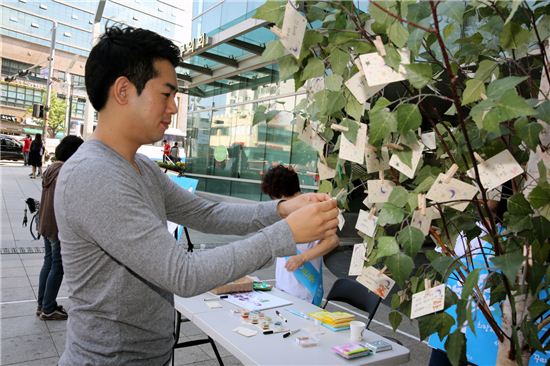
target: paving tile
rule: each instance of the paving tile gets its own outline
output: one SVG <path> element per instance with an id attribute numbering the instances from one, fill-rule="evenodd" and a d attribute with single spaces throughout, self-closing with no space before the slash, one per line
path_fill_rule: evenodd
<path id="1" fill-rule="evenodd" d="M 20 267 L 12 268 L 1 268 L 0 271 L 0 278 L 11 277 L 27 276 L 27 272 L 25 270 L 21 265 Z"/>
<path id="2" fill-rule="evenodd" d="M 206 344 L 201 345 L 197 346 L 199 347 L 212 358 L 216 360 L 216 358 L 212 345 L 208 343 Z M 216 348 L 217 346 L 218 351 L 222 358 L 226 356 L 228 356 L 232 354 L 218 343 L 216 343 Z M 207 335 L 201 336 L 196 335 L 198 336 L 195 336 L 187 337 L 192 340 L 201 339 L 205 339 Z"/>
<path id="3" fill-rule="evenodd" d="M 175 350 L 175 360 L 177 365 L 185 365 L 200 361 L 206 361 L 211 359 L 201 348 L 197 346 L 188 347 Z M 185 341 L 190 339 L 186 337 L 180 337 L 180 341 Z"/>
<path id="4" fill-rule="evenodd" d="M 0 331 L 2 342 L 7 338 L 11 338 L 19 336 L 39 334 L 48 334 L 48 330 L 46 326 L 43 321 L 38 318 L 35 314 L 30 315 L 17 317 L 3 318 L 0 324 Z"/>
<path id="5" fill-rule="evenodd" d="M 196 325 L 189 321 L 181 323 L 180 334 L 181 337 L 188 337 L 196 335 L 204 335 L 204 331 L 203 333 Z"/>
<path id="6" fill-rule="evenodd" d="M 18 288 L 23 287 L 27 287 L 31 285 L 27 276 L 18 276 L 16 277 L 3 277 L 2 280 L 2 289 Z"/>
<path id="7" fill-rule="evenodd" d="M 18 302 L 14 303 L 2 304 L 0 308 L 1 320 L 3 322 L 5 318 L 24 316 L 31 315 L 35 315 L 35 311 L 37 306 L 36 300 L 28 300 L 30 301 Z"/>
<path id="8" fill-rule="evenodd" d="M 59 357 L 52 357 L 48 358 L 44 358 L 37 360 L 23 362 L 19 362 L 12 364 L 8 365 L 11 366 L 57 366 L 58 360 L 59 362 Z"/>
<path id="9" fill-rule="evenodd" d="M 42 321 L 50 332 L 66 332 L 67 322 L 66 320 L 57 320 L 43 321 L 42 319 Z"/>
<path id="10" fill-rule="evenodd" d="M 0 293 L 0 302 L 4 303 L 5 302 L 16 301 L 36 299 L 35 294 L 30 286 L 28 287 L 24 287 L 7 289 L 3 289 Z"/>
<path id="11" fill-rule="evenodd" d="M 55 347 L 59 355 L 60 355 L 64 352 L 65 346 L 66 336 L 66 332 L 64 331 L 61 331 L 57 332 L 51 332 L 51 335 L 53 339 Z"/>
<path id="12" fill-rule="evenodd" d="M 0 360 L 0 364 L 4 365 L 8 365 L 26 361 L 40 360 L 53 357 L 59 357 L 54 345 L 52 338 L 49 334 L 40 334 L 38 335 L 28 335 L 2 339 L 2 351 Z"/>
<path id="13" fill-rule="evenodd" d="M 22 262 L 18 256 L 8 255 L 0 255 L 0 266 L 2 269 L 13 268 L 18 268 L 22 266 Z"/>

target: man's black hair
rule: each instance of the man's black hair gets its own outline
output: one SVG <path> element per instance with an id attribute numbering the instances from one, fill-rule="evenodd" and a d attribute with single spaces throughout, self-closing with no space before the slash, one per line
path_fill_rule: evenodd
<path id="1" fill-rule="evenodd" d="M 55 156 L 56 160 L 65 162 L 74 154 L 83 142 L 84 142 L 82 138 L 73 135 L 69 135 L 62 139 L 58 146 L 56 147 L 55 152 Z"/>
<path id="2" fill-rule="evenodd" d="M 282 165 L 277 165 L 277 166 L 270 168 L 264 175 L 261 186 L 262 192 L 274 199 L 278 199 L 283 197 L 290 197 L 300 191 L 298 175 L 293 169 Z"/>
<path id="3" fill-rule="evenodd" d="M 151 31 L 139 28 L 113 26 L 106 29 L 105 33 L 101 36 L 99 41 L 92 49 L 87 60 L 85 70 L 85 82 L 87 93 L 91 103 L 95 110 L 99 111 L 105 107 L 110 88 L 118 77 L 125 76 L 135 85 L 138 95 L 142 92 L 147 82 L 158 74 L 153 65 L 154 61 L 162 59 L 167 60 L 175 67 L 180 61 L 180 52 L 177 46 L 171 41 Z"/>

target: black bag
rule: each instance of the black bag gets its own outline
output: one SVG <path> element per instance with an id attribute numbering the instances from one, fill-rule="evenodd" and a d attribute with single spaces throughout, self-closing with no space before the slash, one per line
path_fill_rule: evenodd
<path id="1" fill-rule="evenodd" d="M 24 210 L 24 216 L 22 224 L 23 227 L 26 227 L 28 222 L 27 215 L 27 207 L 31 214 L 33 214 L 30 225 L 30 232 L 34 240 L 39 240 L 41 235 L 38 232 L 39 213 L 40 203 L 39 201 L 29 197 L 25 200 L 26 206 Z M 36 236 L 35 234 L 36 231 Z"/>

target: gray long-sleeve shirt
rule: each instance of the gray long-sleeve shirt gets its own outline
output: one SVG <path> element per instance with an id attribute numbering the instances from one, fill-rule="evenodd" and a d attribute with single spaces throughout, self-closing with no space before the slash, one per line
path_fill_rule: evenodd
<path id="1" fill-rule="evenodd" d="M 55 209 L 62 249 L 66 283 L 69 290 L 70 306 L 65 350 L 59 362 L 59 366 L 92 365 L 163 365 L 169 363 L 173 342 L 174 310 L 172 293 L 182 296 L 193 296 L 238 278 L 270 263 L 276 257 L 295 254 L 295 244 L 288 224 L 276 214 L 276 202 L 252 204 L 226 204 L 207 201 L 182 189 L 159 170 L 155 163 L 138 154 L 136 159 L 141 175 L 125 160 L 113 150 L 95 139 L 82 145 L 75 155 L 65 163 L 58 178 L 55 196 Z M 239 235 L 259 231 L 244 240 L 203 252 L 188 253 L 165 228 L 167 219 L 204 232 Z"/>

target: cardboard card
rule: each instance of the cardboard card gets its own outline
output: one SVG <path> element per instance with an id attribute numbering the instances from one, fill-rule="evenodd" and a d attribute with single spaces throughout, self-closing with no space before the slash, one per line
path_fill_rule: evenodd
<path id="1" fill-rule="evenodd" d="M 356 142 L 357 143 L 353 144 L 347 139 L 343 133 L 341 135 L 339 155 L 340 159 L 351 161 L 359 164 L 363 164 L 364 160 L 364 154 L 365 146 L 367 138 L 367 124 L 362 123 L 358 123 L 359 129 L 357 133 Z"/>
<path id="2" fill-rule="evenodd" d="M 217 301 L 206 301 L 205 303 L 209 309 L 223 308 L 221 307 L 223 307 L 221 303 Z"/>
<path id="3" fill-rule="evenodd" d="M 412 295 L 411 318 L 412 319 L 416 318 L 439 311 L 443 310 L 444 306 L 445 294 L 445 286 L 446 285 L 442 284 L 437 286 Z"/>
<path id="4" fill-rule="evenodd" d="M 234 329 L 232 330 L 235 332 L 246 337 L 251 337 L 257 334 L 259 332 L 255 330 L 254 330 L 244 327 L 241 326 Z"/>
<path id="5" fill-rule="evenodd" d="M 310 124 L 303 129 L 299 135 L 298 138 L 302 141 L 309 145 L 315 150 L 322 154 L 324 149 L 325 141 L 315 132 Z"/>
<path id="6" fill-rule="evenodd" d="M 359 244 L 355 244 L 353 250 L 348 275 L 351 276 L 356 276 L 360 275 L 363 269 L 365 259 L 366 255 L 366 244 L 361 243 Z"/>
<path id="7" fill-rule="evenodd" d="M 375 86 L 383 85 L 394 82 L 401 81 L 406 79 L 406 71 L 402 64 L 410 64 L 410 54 L 408 50 L 399 50 L 401 57 L 401 64 L 397 72 L 387 65 L 382 57 L 377 52 L 360 55 L 359 57 L 363 71 L 367 81 L 368 86 L 372 87 Z"/>
<path id="8" fill-rule="evenodd" d="M 340 231 L 341 231 L 345 224 L 345 220 L 343 214 L 342 215 L 342 210 L 340 210 L 339 214 L 337 218 L 338 218 L 338 227 Z"/>
<path id="9" fill-rule="evenodd" d="M 402 162 L 400 158 L 395 154 L 393 154 L 390 160 L 389 165 L 397 170 L 402 173 L 409 178 L 414 178 L 415 172 L 421 158 L 424 147 L 422 143 L 417 142 L 410 147 L 412 150 L 411 167 Z"/>
<path id="10" fill-rule="evenodd" d="M 325 88 L 325 83 L 324 78 L 322 75 L 321 77 L 317 77 L 309 79 L 306 82 L 306 90 L 307 90 L 309 94 L 313 95 L 320 91 L 324 90 Z"/>
<path id="11" fill-rule="evenodd" d="M 381 152 L 381 158 L 379 158 L 376 152 L 370 147 L 372 145 L 367 145 L 365 149 L 365 158 L 367 173 L 373 173 L 378 172 L 381 170 L 386 170 L 390 168 L 389 161 L 390 160 L 389 155 L 388 149 L 386 147 L 382 147 Z"/>
<path id="12" fill-rule="evenodd" d="M 303 131 L 305 123 L 305 120 L 300 114 L 296 115 L 294 123 L 295 123 L 295 132 L 299 134 Z"/>
<path id="13" fill-rule="evenodd" d="M 280 40 L 283 45 L 295 58 L 299 58 L 305 33 L 307 22 L 306 18 L 296 10 L 292 4 L 289 1 L 286 6 L 283 23 L 281 31 L 281 38 Z"/>
<path id="14" fill-rule="evenodd" d="M 385 299 L 395 284 L 395 281 L 388 276 L 380 272 L 381 271 L 372 266 L 364 268 L 361 274 L 357 279 L 358 282 L 362 284 L 366 287 L 371 291 L 383 299 Z"/>
<path id="15" fill-rule="evenodd" d="M 395 185 L 392 181 L 387 180 L 381 181 L 383 180 L 367 180 L 367 188 L 368 194 L 367 199 L 369 203 L 382 203 L 387 202 L 390 195 Z"/>
<path id="16" fill-rule="evenodd" d="M 345 82 L 346 87 L 347 87 L 360 104 L 363 104 L 369 99 L 373 96 L 379 91 L 384 88 L 386 84 L 379 85 L 371 87 L 368 86 L 366 80 L 364 76 L 361 72 L 359 72 Z"/>
<path id="17" fill-rule="evenodd" d="M 360 210 L 359 213 L 355 228 L 366 235 L 370 237 L 374 237 L 377 225 L 378 217 L 374 215 L 371 215 L 369 211 Z"/>
<path id="18" fill-rule="evenodd" d="M 464 211 L 470 202 L 469 201 L 475 197 L 479 190 L 476 186 L 468 184 L 453 178 L 447 183 L 445 183 L 446 174 L 440 173 L 428 192 L 426 198 L 445 205 L 459 211 Z"/>
<path id="19" fill-rule="evenodd" d="M 422 142 L 428 150 L 434 150 L 437 148 L 436 143 L 436 139 L 435 132 L 430 132 L 421 134 L 421 140 Z"/>
<path id="20" fill-rule="evenodd" d="M 537 185 L 540 177 L 540 173 L 538 168 L 538 164 L 542 161 L 542 162 L 546 168 L 546 181 L 550 183 L 550 154 L 548 151 L 544 152 L 541 150 L 540 146 L 537 146 L 536 151 L 530 151 L 529 159 L 527 163 L 526 170 L 527 174 L 526 180 L 523 187 L 524 187 L 523 193 L 526 198 L 530 193 Z"/>
<path id="21" fill-rule="evenodd" d="M 434 218 L 432 214 L 433 210 L 436 210 L 432 207 L 426 208 L 426 214 L 422 215 L 420 210 L 415 210 L 412 217 L 410 226 L 419 229 L 425 236 L 429 234 L 430 226 L 431 228 L 431 223 Z"/>
<path id="22" fill-rule="evenodd" d="M 318 166 L 319 179 L 321 180 L 332 179 L 336 174 L 336 170 L 331 168 L 327 165 L 324 164 L 320 161 L 318 161 L 317 168 Z"/>
<path id="23" fill-rule="evenodd" d="M 517 162 L 508 150 L 504 150 L 489 159 L 478 165 L 481 182 L 485 189 L 491 190 L 499 186 L 517 176 L 523 173 L 523 169 Z M 473 178 L 475 177 L 474 168 L 472 167 L 467 173 L 469 177 Z"/>

